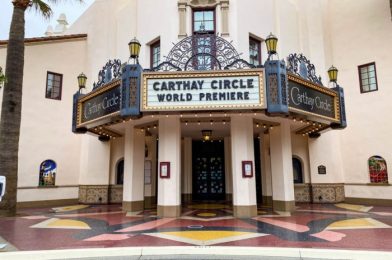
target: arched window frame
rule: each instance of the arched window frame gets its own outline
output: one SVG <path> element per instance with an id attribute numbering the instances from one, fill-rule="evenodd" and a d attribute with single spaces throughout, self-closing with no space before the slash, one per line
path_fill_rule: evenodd
<path id="1" fill-rule="evenodd" d="M 302 158 L 296 155 L 294 155 L 292 156 L 293 168 L 293 178 L 294 184 L 303 184 L 305 180 L 304 175 L 304 166 Z M 294 160 L 298 160 L 300 164 L 301 173 L 300 180 L 298 180 L 294 179 Z"/>
<path id="2" fill-rule="evenodd" d="M 388 177 L 387 162 L 382 156 L 374 155 L 370 157 L 369 158 L 367 162 L 368 166 L 368 171 L 370 182 L 371 183 L 388 183 Z"/>
<path id="3" fill-rule="evenodd" d="M 116 180 L 115 178 L 116 185 L 123 185 L 124 171 L 124 158 L 120 158 L 120 160 L 119 158 L 116 164 L 115 170 L 116 174 L 115 173 Z M 119 168 L 121 162 L 123 165 L 122 171 L 121 175 L 122 173 L 122 178 L 120 178 L 119 173 Z"/>
<path id="4" fill-rule="evenodd" d="M 39 171 L 39 181 L 38 186 L 41 187 L 46 187 L 55 186 L 56 177 L 57 173 L 57 164 L 54 160 L 50 159 L 46 159 L 40 164 Z M 46 168 L 44 168 L 44 164 L 48 162 L 49 163 L 53 163 L 54 165 L 55 166 L 50 169 Z"/>

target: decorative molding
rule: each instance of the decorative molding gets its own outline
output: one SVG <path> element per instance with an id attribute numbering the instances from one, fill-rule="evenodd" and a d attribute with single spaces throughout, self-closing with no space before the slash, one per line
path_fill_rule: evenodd
<path id="1" fill-rule="evenodd" d="M 229 36 L 229 16 L 228 18 L 229 10 L 229 0 L 178 0 L 179 22 L 179 33 L 177 37 L 182 38 L 187 36 L 186 30 L 187 26 L 187 16 L 186 18 L 187 7 L 194 8 L 213 8 L 219 5 L 221 9 L 221 23 L 222 27 L 221 36 Z"/>
<path id="2" fill-rule="evenodd" d="M 107 204 L 108 202 L 108 197 L 109 185 L 80 185 L 79 188 L 79 203 L 86 204 Z"/>
<path id="3" fill-rule="evenodd" d="M 123 199 L 123 185 L 109 185 L 109 203 L 122 203 Z"/>
<path id="4" fill-rule="evenodd" d="M 324 203 L 334 203 L 341 202 L 345 200 L 344 185 L 343 183 L 325 184 L 310 184 L 295 184 L 294 188 L 295 196 L 295 202 L 303 202 Z"/>
<path id="5" fill-rule="evenodd" d="M 298 202 L 309 202 L 311 201 L 310 192 L 310 185 L 308 184 L 296 184 L 294 185 L 295 201 Z"/>

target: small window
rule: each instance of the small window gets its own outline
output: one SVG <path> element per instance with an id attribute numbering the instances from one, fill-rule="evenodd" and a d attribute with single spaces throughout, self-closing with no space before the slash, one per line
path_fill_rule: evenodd
<path id="1" fill-rule="evenodd" d="M 160 41 L 158 41 L 150 45 L 150 50 L 151 64 L 151 68 L 153 68 L 159 65 L 160 63 Z"/>
<path id="2" fill-rule="evenodd" d="M 213 10 L 194 10 L 193 13 L 193 32 L 196 33 L 201 32 L 214 34 L 215 32 L 215 11 Z"/>
<path id="3" fill-rule="evenodd" d="M 361 93 L 365 93 L 375 91 L 379 90 L 378 89 L 376 67 L 375 62 L 367 64 L 359 66 L 358 65 L 359 77 L 360 83 Z"/>
<path id="4" fill-rule="evenodd" d="M 249 40 L 249 62 L 254 65 L 257 66 L 261 64 L 261 42 L 258 40 L 254 38 L 250 37 Z"/>
<path id="5" fill-rule="evenodd" d="M 45 161 L 41 163 L 40 167 L 39 182 L 39 186 L 54 186 L 55 184 L 55 182 L 57 167 L 56 163 L 52 160 L 45 160 Z"/>
<path id="6" fill-rule="evenodd" d="M 50 99 L 61 100 L 62 83 L 63 75 L 61 74 L 51 72 L 47 72 L 46 92 L 46 98 Z"/>
<path id="7" fill-rule="evenodd" d="M 384 158 L 383 158 L 379 156 L 373 156 L 369 158 L 368 163 L 370 179 L 371 184 L 372 183 L 388 183 L 388 179 L 387 164 Z"/>
<path id="8" fill-rule="evenodd" d="M 124 159 L 120 159 L 117 163 L 116 172 L 116 184 L 119 185 L 123 185 L 124 175 Z"/>
<path id="9" fill-rule="evenodd" d="M 301 160 L 295 157 L 292 158 L 293 170 L 293 175 L 294 183 L 303 183 L 303 176 L 302 165 Z"/>

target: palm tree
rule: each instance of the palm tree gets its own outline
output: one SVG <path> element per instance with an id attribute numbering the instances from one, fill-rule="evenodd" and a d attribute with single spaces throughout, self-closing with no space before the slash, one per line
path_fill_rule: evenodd
<path id="1" fill-rule="evenodd" d="M 4 88 L 0 124 L 0 175 L 6 176 L 6 192 L 2 202 L 0 202 L 0 213 L 8 215 L 16 215 L 17 190 L 18 170 L 18 155 L 21 117 L 23 76 L 24 64 L 24 48 L 25 26 L 25 11 L 29 9 L 34 9 L 45 18 L 50 18 L 52 14 L 52 10 L 49 5 L 61 2 L 61 0 L 12 0 L 13 7 L 13 14 L 11 22 L 7 51 L 5 74 L 6 79 Z M 83 2 L 83 0 L 74 0 L 78 2 Z"/>

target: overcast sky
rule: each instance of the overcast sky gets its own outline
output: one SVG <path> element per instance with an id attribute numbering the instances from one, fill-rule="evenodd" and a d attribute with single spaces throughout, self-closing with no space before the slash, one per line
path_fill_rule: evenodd
<path id="1" fill-rule="evenodd" d="M 48 25 L 52 25 L 53 29 L 57 24 L 57 19 L 61 13 L 65 13 L 67 17 L 68 23 L 71 24 L 95 1 L 93 0 L 84 0 L 85 4 L 80 4 L 75 1 L 69 0 L 52 6 L 53 13 L 53 17 L 49 20 L 44 19 L 33 10 L 29 9 L 26 13 L 26 38 L 43 36 L 46 30 Z M 8 39 L 9 30 L 12 14 L 13 9 L 12 0 L 0 0 L 0 40 Z"/>

